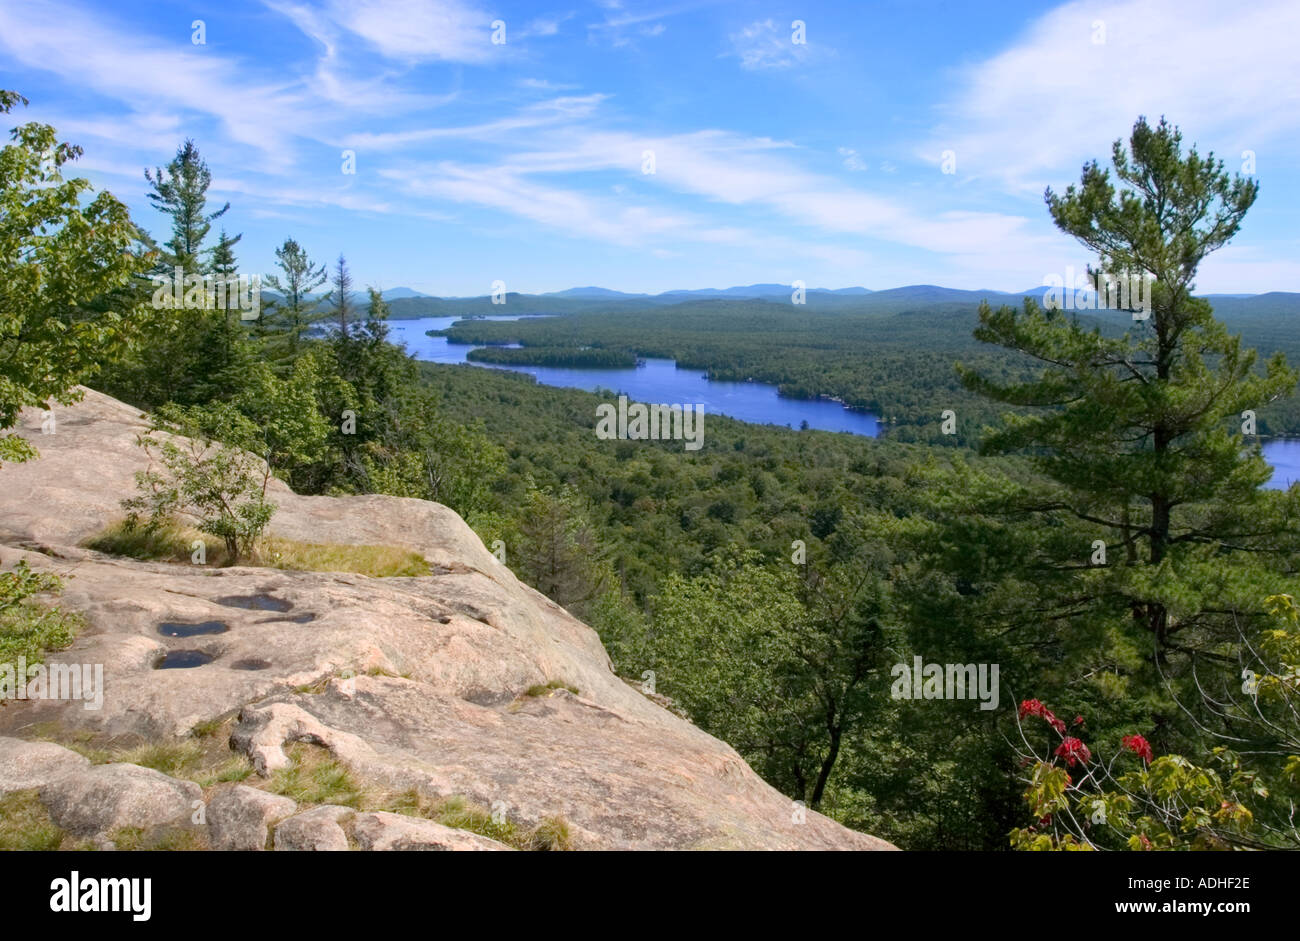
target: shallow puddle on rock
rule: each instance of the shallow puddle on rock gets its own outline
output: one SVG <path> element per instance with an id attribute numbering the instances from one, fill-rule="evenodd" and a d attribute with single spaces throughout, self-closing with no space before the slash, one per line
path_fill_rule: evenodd
<path id="1" fill-rule="evenodd" d="M 253 658 L 237 660 L 230 665 L 230 668 L 236 670 L 251 671 L 264 670 L 271 666 L 271 662 L 261 659 Z"/>
<path id="2" fill-rule="evenodd" d="M 168 637 L 189 637 L 193 636 L 224 633 L 230 628 L 222 621 L 210 620 L 201 622 L 163 622 L 158 627 L 158 633 Z"/>
<path id="3" fill-rule="evenodd" d="M 214 599 L 215 603 L 225 606 L 251 610 L 283 612 L 289 611 L 292 607 L 292 603 L 265 593 L 253 595 L 227 596 Z"/>
<path id="4" fill-rule="evenodd" d="M 198 667 L 211 662 L 215 659 L 213 655 L 199 650 L 179 650 L 171 651 L 160 661 L 155 665 L 154 669 L 184 669 Z"/>

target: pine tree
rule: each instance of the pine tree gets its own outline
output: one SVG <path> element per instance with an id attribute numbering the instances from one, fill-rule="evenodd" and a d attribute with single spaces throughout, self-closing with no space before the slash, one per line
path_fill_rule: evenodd
<path id="1" fill-rule="evenodd" d="M 311 294 L 328 280 L 324 265 L 314 265 L 305 250 L 292 238 L 287 238 L 282 246 L 275 251 L 277 262 L 283 276 L 271 275 L 264 280 L 267 288 L 279 294 L 281 299 L 269 304 L 263 316 L 264 328 L 281 334 L 290 359 L 296 358 L 302 335 L 314 324 L 327 315 L 319 310 L 319 301 L 312 298 Z"/>
<path id="2" fill-rule="evenodd" d="M 601 562 L 595 531 L 577 492 L 566 484 L 556 496 L 530 485 L 525 501 L 526 511 L 519 528 L 520 540 L 512 563 L 523 579 L 557 603 L 571 610 L 578 609 L 598 595 L 608 574 Z"/>
<path id="3" fill-rule="evenodd" d="M 390 311 L 380 292 L 372 287 L 368 289 L 367 318 L 348 333 L 338 332 L 332 338 L 340 375 L 363 395 L 379 400 L 384 400 L 395 394 L 399 386 L 406 381 L 405 356 L 388 344 L 389 328 L 387 321 Z"/>
<path id="4" fill-rule="evenodd" d="M 1136 315 L 1121 336 L 1026 300 L 1023 311 L 982 305 L 976 338 L 1027 354 L 1044 367 L 1033 381 L 1001 384 L 962 368 L 965 386 L 1003 403 L 1037 409 L 1033 414 L 1013 416 L 982 445 L 985 452 L 1025 451 L 1055 487 L 1022 499 L 1017 508 L 1040 526 L 1060 532 L 1064 518 L 1111 549 L 1102 562 L 1087 544 L 1075 547 L 1074 557 L 1054 560 L 1057 572 L 1084 569 L 1070 583 L 1052 617 L 1114 604 L 1150 637 L 1160 663 L 1170 650 L 1204 649 L 1246 618 L 1259 617 L 1264 597 L 1282 591 L 1293 568 L 1298 497 L 1259 489 L 1271 474 L 1255 443 L 1243 440 L 1243 423 L 1250 413 L 1292 392 L 1297 378 L 1279 353 L 1260 372 L 1255 355 L 1215 319 L 1208 301 L 1192 296 L 1198 264 L 1236 234 L 1259 189 L 1254 181 L 1228 175 L 1212 154 L 1182 153 L 1181 133 L 1163 120 L 1155 128 L 1139 118 L 1126 150 L 1120 140 L 1112 147 L 1116 183 L 1095 161 L 1084 167 L 1080 186 L 1044 196 L 1055 224 L 1100 256 L 1100 271 L 1120 276 L 1138 272 L 1153 278 L 1147 319 Z"/>
<path id="5" fill-rule="evenodd" d="M 231 394 L 251 356 L 240 322 L 231 323 L 229 291 L 221 310 L 213 310 L 215 300 L 210 281 L 200 287 L 189 282 L 197 276 L 233 274 L 236 268 L 233 247 L 241 237 L 222 234 L 218 246 L 207 250 L 203 246 L 213 223 L 231 208 L 228 202 L 214 212 L 208 212 L 208 193 L 212 175 L 193 140 L 186 140 L 167 167 L 144 173 L 153 190 L 147 195 L 154 208 L 171 218 L 171 236 L 158 253 L 159 263 L 154 272 L 168 279 L 167 293 L 177 267 L 185 280 L 182 295 L 160 306 L 156 298 L 152 309 L 129 325 L 133 335 L 126 356 L 111 372 L 108 390 L 126 395 L 138 404 L 153 405 L 168 401 L 191 404 Z"/>
<path id="6" fill-rule="evenodd" d="M 145 176 L 153 191 L 147 195 L 156 210 L 172 218 L 172 237 L 165 244 L 167 251 L 163 253 L 161 261 L 163 269 L 179 266 L 187 273 L 201 272 L 200 253 L 213 221 L 223 216 L 230 208 L 229 202 L 213 213 L 207 212 L 207 192 L 211 184 L 211 173 L 192 139 L 187 139 L 165 169 L 145 170 Z"/>

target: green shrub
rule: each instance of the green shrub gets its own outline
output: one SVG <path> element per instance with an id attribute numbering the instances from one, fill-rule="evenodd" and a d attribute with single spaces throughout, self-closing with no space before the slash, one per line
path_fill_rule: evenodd
<path id="1" fill-rule="evenodd" d="M 57 593 L 62 589 L 62 580 L 54 574 L 33 572 L 24 559 L 18 562 L 12 571 L 0 573 L 0 663 L 11 663 L 24 656 L 29 665 L 41 662 L 45 651 L 61 649 L 70 645 L 84 621 L 79 614 L 65 612 L 56 607 L 46 607 L 32 600 L 33 596 L 44 592 Z"/>
<path id="2" fill-rule="evenodd" d="M 162 408 L 149 433 L 139 436 L 138 443 L 163 469 L 136 472 L 138 494 L 121 502 L 127 514 L 125 529 L 129 534 L 142 527 L 146 537 L 173 525 L 177 512 L 192 514 L 198 521 L 198 530 L 222 540 L 230 563 L 250 555 L 277 508 L 265 498 L 271 474 L 270 466 L 240 448 L 219 443 L 198 424 L 198 418 L 181 408 Z M 236 441 L 248 437 L 248 428 L 232 427 L 228 433 Z M 154 436 L 163 431 L 183 434 L 184 438 Z"/>

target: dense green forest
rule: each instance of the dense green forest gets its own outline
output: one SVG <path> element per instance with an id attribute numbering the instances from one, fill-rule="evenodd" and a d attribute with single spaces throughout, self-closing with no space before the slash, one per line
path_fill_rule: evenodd
<path id="1" fill-rule="evenodd" d="M 139 228 L 108 193 L 83 206 L 84 181 L 65 181 L 62 168 L 79 155 L 42 124 L 20 126 L 0 160 L 0 299 L 6 348 L 0 424 L 12 428 L 19 408 L 71 400 L 80 381 L 150 410 L 162 424 L 252 451 L 300 493 L 377 492 L 437 500 L 458 510 L 519 576 L 595 627 L 620 674 L 729 743 L 783 794 L 912 849 L 1300 847 L 1291 809 L 1300 797 L 1300 726 L 1295 722 L 1300 652 L 1300 490 L 1262 491 L 1269 468 L 1233 424 L 1245 408 L 1276 417 L 1297 383 L 1283 357 L 1254 357 L 1190 291 L 1199 261 L 1234 236 L 1258 189 L 1184 148 L 1175 128 L 1138 121 L 1112 172 L 1087 166 L 1079 185 L 1048 198 L 1052 219 L 1114 269 L 1143 268 L 1159 275 L 1151 324 L 1068 316 L 1035 305 L 854 313 L 848 301 L 800 312 L 768 301 L 700 301 L 514 323 L 461 322 L 452 333 L 463 341 L 526 343 L 491 355 L 665 355 L 719 377 L 776 380 L 789 395 L 835 395 L 898 423 L 886 439 L 748 425 L 711 415 L 701 451 L 672 442 L 599 439 L 592 433 L 599 395 L 538 386 L 530 377 L 473 367 L 419 364 L 387 340 L 389 307 L 376 290 L 357 306 L 345 256 L 323 265 L 292 237 L 277 251 L 276 297 L 250 322 L 231 303 L 155 304 L 151 274 L 235 272 L 239 237 L 213 228 L 229 207 L 208 204 L 211 173 L 193 141 L 149 177 L 152 202 L 172 223 L 160 242 Z M 998 667 L 991 698 L 951 694 L 942 665 Z M 943 407 L 991 430 L 940 449 L 928 443 Z M 1249 322 L 1268 354 L 1292 342 L 1262 320 Z M 0 459 L 30 460 L 30 447 L 4 436 Z"/>
<path id="2" fill-rule="evenodd" d="M 485 347 L 471 350 L 467 355 L 467 359 L 474 362 L 508 365 L 537 365 L 576 368 L 631 368 L 636 366 L 636 356 L 630 352 L 604 349 L 561 347 L 532 347 L 526 350 L 506 347 Z"/>
<path id="3" fill-rule="evenodd" d="M 627 356 L 674 358 L 681 367 L 706 371 L 710 378 L 737 381 L 755 380 L 777 384 L 782 395 L 798 398 L 830 397 L 883 418 L 890 439 L 950 446 L 974 444 L 985 427 L 995 424 L 1008 409 L 963 388 L 953 365 L 960 361 L 1003 379 L 1028 376 L 1029 360 L 1008 351 L 991 352 L 972 337 L 979 318 L 977 303 L 942 303 L 914 310 L 845 301 L 801 306 L 764 299 L 717 299 L 648 308 L 586 311 L 563 316 L 509 321 L 466 320 L 443 332 L 454 342 L 524 345 L 522 350 L 474 352 L 470 359 L 509 364 L 560 365 L 556 349 L 591 347 Z M 1293 302 L 1285 301 L 1276 311 L 1263 304 L 1226 303 L 1235 311 L 1227 323 L 1264 354 L 1280 351 L 1300 361 L 1300 325 Z M 1300 398 L 1290 396 L 1259 411 L 1259 431 L 1263 434 L 1300 434 Z M 1079 322 L 1119 336 L 1132 320 L 1126 312 L 1080 312 Z M 942 433 L 940 415 L 949 408 L 960 417 L 955 436 Z"/>
<path id="4" fill-rule="evenodd" d="M 843 703 L 834 720 L 843 744 L 835 775 L 814 804 L 849 824 L 917 848 L 1000 848 L 1021 814 L 1017 788 L 987 748 L 997 736 L 996 721 L 962 703 L 897 703 L 887 697 L 886 665 L 911 656 L 907 629 L 891 608 L 890 581 L 914 556 L 901 550 L 880 524 L 916 512 L 915 489 L 928 473 L 951 468 L 943 452 L 821 431 L 798 432 L 710 416 L 703 450 L 685 453 L 678 442 L 599 441 L 589 431 L 596 406 L 607 396 L 539 385 L 529 376 L 462 366 L 421 365 L 422 376 L 455 420 L 483 418 L 485 435 L 506 450 L 506 471 L 492 486 L 492 509 L 472 518 L 485 541 L 503 540 L 511 568 L 598 628 L 619 672 L 636 683 L 653 670 L 658 688 L 707 729 L 735 745 L 762 774 L 790 794 L 810 799 L 825 756 L 828 683 L 844 687 Z M 759 666 L 753 646 L 767 632 L 811 646 Z M 809 622 L 839 615 L 831 606 L 852 603 L 843 636 L 819 638 Z M 852 649 L 866 657 L 857 681 L 835 675 L 844 667 L 835 657 Z M 1030 470 L 1015 459 L 981 459 L 1010 475 L 1029 476 Z M 712 617 L 705 637 L 686 639 L 691 620 Z"/>

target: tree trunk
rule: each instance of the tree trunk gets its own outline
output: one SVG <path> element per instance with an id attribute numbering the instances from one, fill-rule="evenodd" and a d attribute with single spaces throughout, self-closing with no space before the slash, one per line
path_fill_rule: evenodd
<path id="1" fill-rule="evenodd" d="M 842 729 L 839 723 L 833 720 L 827 724 L 830 737 L 830 746 L 826 757 L 822 763 L 809 805 L 815 810 L 819 807 L 823 797 L 825 788 L 838 756 L 842 733 Z"/>

